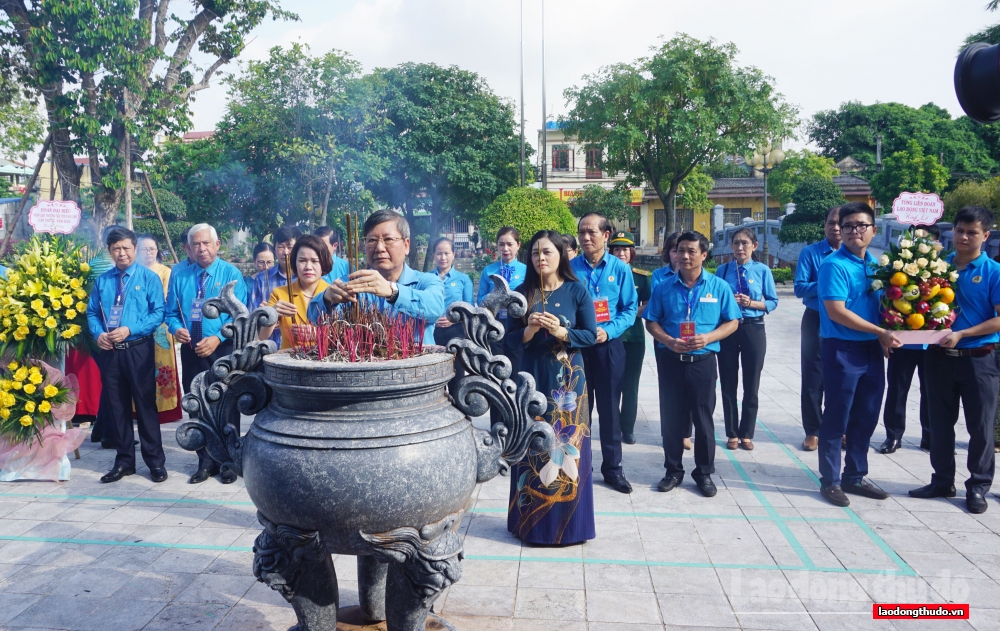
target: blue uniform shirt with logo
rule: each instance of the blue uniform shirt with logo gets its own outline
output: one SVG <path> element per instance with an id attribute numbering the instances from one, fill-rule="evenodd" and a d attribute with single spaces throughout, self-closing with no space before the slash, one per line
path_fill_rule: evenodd
<path id="1" fill-rule="evenodd" d="M 506 264 L 501 261 L 496 261 L 486 266 L 480 276 L 479 287 L 476 300 L 477 306 L 493 289 L 493 283 L 489 276 L 495 274 L 504 277 L 508 282 L 509 286 L 512 291 L 521 285 L 524 281 L 527 269 L 526 265 L 515 259 L 510 264 Z"/>
<path id="2" fill-rule="evenodd" d="M 437 274 L 418 272 L 405 265 L 396 283 L 399 290 L 397 300 L 391 304 L 383 297 L 379 297 L 372 294 L 359 294 L 358 300 L 373 300 L 378 308 L 391 314 L 400 313 L 410 317 L 424 319 L 425 323 L 424 343 L 433 344 L 434 323 L 445 313 L 445 293 L 444 286 Z M 316 323 L 319 319 L 320 315 L 328 311 L 323 300 L 324 292 L 319 292 L 311 301 L 308 308 L 307 316 L 310 321 Z M 346 283 L 349 279 L 345 276 L 339 279 Z"/>
<path id="3" fill-rule="evenodd" d="M 650 293 L 654 292 L 657 286 L 662 282 L 669 279 L 671 277 L 676 274 L 670 265 L 666 265 L 653 271 L 650 280 Z"/>
<path id="4" fill-rule="evenodd" d="M 321 278 L 329 284 L 333 284 L 334 281 L 349 275 L 349 265 L 346 259 L 341 258 L 335 255 L 331 255 L 332 264 L 331 272 Z"/>
<path id="5" fill-rule="evenodd" d="M 472 304 L 473 300 L 473 284 L 470 277 L 452 267 L 445 275 L 442 280 L 445 292 L 445 311 L 453 302 L 463 301 Z"/>
<path id="6" fill-rule="evenodd" d="M 866 251 L 865 260 L 859 258 L 842 245 L 840 249 L 828 256 L 820 267 L 818 281 L 818 289 L 820 305 L 820 337 L 854 341 L 877 340 L 876 334 L 858 331 L 835 322 L 829 318 L 824 301 L 843 301 L 847 310 L 856 314 L 868 322 L 878 325 L 881 291 L 871 291 L 871 280 L 868 274 L 878 265 L 871 253 Z"/>
<path id="7" fill-rule="evenodd" d="M 196 263 L 172 270 L 166 304 L 166 322 L 170 333 L 174 334 L 178 329 L 185 328 L 190 332 L 192 321 L 191 315 L 192 303 L 198 295 L 199 275 L 206 270 L 208 274 L 205 284 L 204 299 L 215 297 L 220 294 L 223 287 L 231 281 L 237 281 L 234 287 L 234 294 L 237 300 L 246 303 L 247 299 L 244 283 L 239 269 L 218 257 L 211 265 L 204 269 Z M 230 320 L 230 315 L 222 313 L 219 318 L 202 318 L 202 339 L 215 335 L 221 341 L 225 341 L 220 333 L 222 325 Z M 180 308 L 184 308 L 182 321 Z"/>
<path id="8" fill-rule="evenodd" d="M 261 303 L 267 303 L 270 298 L 271 293 L 276 287 L 284 286 L 289 282 L 285 275 L 281 270 L 283 266 L 275 265 L 265 270 L 257 273 L 254 278 L 254 285 L 252 290 L 247 297 L 246 303 L 251 310 L 258 308 Z M 293 274 L 290 280 L 292 282 L 296 281 L 296 276 Z M 279 330 L 276 327 L 275 332 Z"/>
<path id="9" fill-rule="evenodd" d="M 985 253 L 981 253 L 978 257 L 969 263 L 964 269 L 959 271 L 959 280 L 954 284 L 958 314 L 951 328 L 956 332 L 976 326 L 997 316 L 994 306 L 1000 304 L 1000 264 L 993 260 Z M 964 338 L 959 341 L 956 348 L 974 348 L 1000 342 L 1000 333 L 993 333 L 988 335 Z M 953 263 L 954 253 L 945 260 Z"/>
<path id="10" fill-rule="evenodd" d="M 747 295 L 751 300 L 764 302 L 766 308 L 763 311 L 746 307 L 741 307 L 742 318 L 752 318 L 764 316 L 777 308 L 778 300 L 773 274 L 767 265 L 751 260 L 744 265 L 740 265 L 734 260 L 719 266 L 715 274 L 727 282 L 734 293 Z"/>
<path id="11" fill-rule="evenodd" d="M 793 287 L 795 296 L 801 299 L 806 307 L 817 311 L 820 309 L 818 287 L 819 269 L 825 259 L 835 250 L 825 238 L 820 241 L 805 247 L 800 251 L 796 267 Z"/>
<path id="12" fill-rule="evenodd" d="M 622 335 L 635 321 L 638 310 L 638 298 L 631 269 L 628 265 L 606 250 L 603 257 L 594 268 L 583 254 L 569 261 L 571 268 L 579 280 L 585 284 L 593 300 L 607 299 L 610 321 L 602 322 L 598 316 L 597 327 L 605 330 L 608 339 L 615 339 Z"/>
<path id="13" fill-rule="evenodd" d="M 165 307 L 163 295 L 163 285 L 158 275 L 135 262 L 125 270 L 125 282 L 120 294 L 119 271 L 116 267 L 104 272 L 96 279 L 89 298 L 86 315 L 92 337 L 96 340 L 99 335 L 115 329 L 113 310 L 117 303 L 122 309 L 118 326 L 129 327 L 130 334 L 125 341 L 132 341 L 152 334 L 164 320 Z"/>
<path id="14" fill-rule="evenodd" d="M 680 338 L 680 323 L 691 319 L 695 324 L 695 333 L 699 335 L 707 334 L 715 330 L 723 323 L 741 318 L 741 312 L 734 295 L 727 282 L 716 276 L 703 270 L 698 280 L 693 287 L 688 288 L 679 274 L 672 275 L 658 285 L 644 311 L 642 318 L 648 321 L 655 322 L 671 337 Z M 710 352 L 719 352 L 721 344 L 717 341 L 687 354 L 704 354 Z M 659 348 L 667 348 L 660 341 L 655 342 Z"/>

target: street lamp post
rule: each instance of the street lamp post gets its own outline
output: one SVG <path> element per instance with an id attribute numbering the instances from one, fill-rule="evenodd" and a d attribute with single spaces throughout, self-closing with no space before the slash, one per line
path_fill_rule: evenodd
<path id="1" fill-rule="evenodd" d="M 763 174 L 764 182 L 764 195 L 763 199 L 764 207 L 764 240 L 762 252 L 765 264 L 770 268 L 769 251 L 768 197 L 767 180 L 768 174 L 784 160 L 784 152 L 779 148 L 772 148 L 769 143 L 759 150 L 755 150 L 752 156 L 745 157 L 746 161 Z"/>

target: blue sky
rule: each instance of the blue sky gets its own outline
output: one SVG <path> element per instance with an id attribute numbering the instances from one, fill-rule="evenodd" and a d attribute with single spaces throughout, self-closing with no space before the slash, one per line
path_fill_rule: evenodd
<path id="1" fill-rule="evenodd" d="M 834 3 L 811 0 L 684 0 L 546 0 L 546 80 L 549 113 L 557 116 L 567 111 L 562 92 L 605 64 L 631 61 L 645 54 L 664 37 L 680 32 L 737 44 L 740 64 L 756 66 L 772 77 L 788 101 L 800 107 L 804 119 L 819 110 L 835 108 L 844 100 L 900 102 L 916 107 L 931 100 L 957 116 L 961 113 L 954 94 L 952 73 L 959 44 L 966 35 L 1000 19 L 1000 13 L 986 13 L 984 0 L 840 0 Z M 480 73 L 498 95 L 517 101 L 519 89 L 518 40 L 519 0 L 284 0 L 283 7 L 299 14 L 301 22 L 268 22 L 255 32 L 243 58 L 264 58 L 269 47 L 302 41 L 318 54 L 333 48 L 347 51 L 367 69 L 410 61 L 454 65 Z M 533 145 L 541 122 L 541 0 L 524 0 L 525 107 L 526 135 Z M 193 106 L 195 130 L 211 129 L 225 112 L 226 88 L 217 84 L 200 94 Z"/>

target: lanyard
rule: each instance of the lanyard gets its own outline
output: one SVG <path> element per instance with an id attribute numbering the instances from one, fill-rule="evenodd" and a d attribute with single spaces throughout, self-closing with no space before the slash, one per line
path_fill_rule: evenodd
<path id="1" fill-rule="evenodd" d="M 604 261 L 602 260 L 598 265 L 592 268 L 589 274 L 588 281 L 589 284 L 592 288 L 592 293 L 594 297 L 598 297 L 599 293 L 601 277 L 604 270 L 600 267 Z M 588 266 L 589 262 L 587 262 Z"/>
<path id="2" fill-rule="evenodd" d="M 692 313 L 695 305 L 698 292 L 698 287 L 701 283 L 701 279 L 699 279 L 695 286 L 689 289 L 685 285 L 685 289 L 688 289 L 688 294 L 686 299 L 687 313 L 686 320 L 690 321 Z M 678 280 L 684 287 L 683 280 L 678 277 Z"/>

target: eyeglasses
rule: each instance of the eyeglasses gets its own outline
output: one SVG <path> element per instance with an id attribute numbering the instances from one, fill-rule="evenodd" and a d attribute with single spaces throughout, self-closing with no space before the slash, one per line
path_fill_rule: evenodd
<path id="1" fill-rule="evenodd" d="M 375 249 L 381 241 L 387 249 L 391 248 L 405 240 L 401 237 L 369 237 L 364 240 L 365 246 L 369 249 Z"/>
<path id="2" fill-rule="evenodd" d="M 874 224 L 863 224 L 848 224 L 841 226 L 841 231 L 847 234 L 851 234 L 855 233 L 860 234 L 864 234 L 869 228 L 874 226 Z"/>

